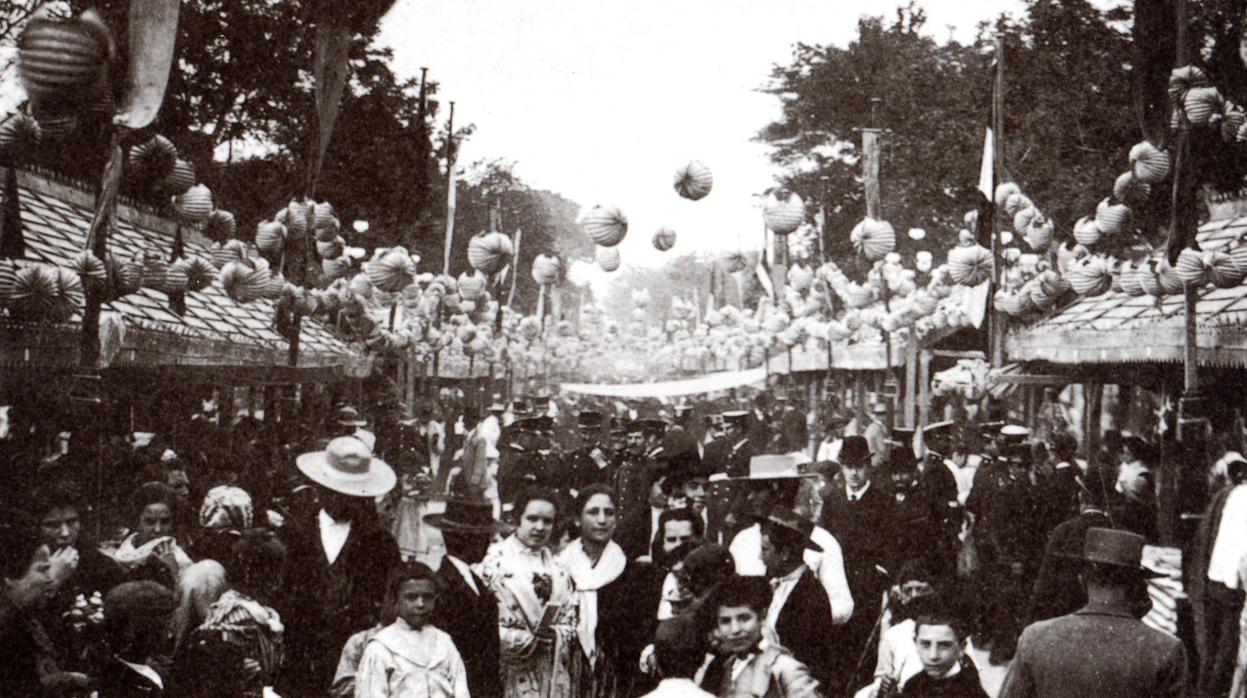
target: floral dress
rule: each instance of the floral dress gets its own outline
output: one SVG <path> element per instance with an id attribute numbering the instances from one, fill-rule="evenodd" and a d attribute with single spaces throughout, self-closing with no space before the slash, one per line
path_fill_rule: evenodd
<path id="1" fill-rule="evenodd" d="M 501 676 L 505 698 L 569 698 L 575 694 L 572 679 L 573 654 L 577 647 L 577 601 L 570 575 L 547 548 L 536 551 L 527 548 L 512 535 L 496 546 L 481 564 L 482 576 L 497 598 L 499 606 Z M 552 643 L 538 643 L 534 633 L 544 622 L 554 632 Z"/>

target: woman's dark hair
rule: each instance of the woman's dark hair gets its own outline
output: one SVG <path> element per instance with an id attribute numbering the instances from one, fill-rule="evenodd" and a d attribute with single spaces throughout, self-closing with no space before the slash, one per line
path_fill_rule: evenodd
<path id="1" fill-rule="evenodd" d="M 582 513 L 584 508 L 592 497 L 598 495 L 607 495 L 611 500 L 612 504 L 618 507 L 618 497 L 615 489 L 603 483 L 595 483 L 588 486 L 583 490 L 579 491 L 574 503 L 574 511 L 577 517 Z"/>
<path id="2" fill-rule="evenodd" d="M 517 519 L 522 517 L 529 503 L 533 501 L 543 501 L 548 502 L 555 508 L 556 519 L 560 512 L 560 501 L 558 496 L 553 492 L 547 489 L 536 486 L 530 486 L 521 491 L 515 501 L 514 513 Z"/>
<path id="3" fill-rule="evenodd" d="M 19 579 L 27 573 L 37 552 L 43 544 L 36 522 L 23 512 L 15 510 L 6 510 L 0 513 L 0 577 L 8 579 Z"/>
<path id="4" fill-rule="evenodd" d="M 70 481 L 61 480 L 37 485 L 30 495 L 31 505 L 29 510 L 38 520 L 54 509 L 71 508 L 76 510 L 81 517 L 88 512 L 88 505 L 76 484 Z"/>
<path id="5" fill-rule="evenodd" d="M 242 533 L 241 537 L 232 547 L 231 554 L 224 563 L 227 577 L 232 584 L 245 590 L 250 594 L 258 590 L 262 590 L 272 585 L 272 581 L 282 577 L 288 551 L 271 530 L 262 528 L 252 528 Z"/>
<path id="6" fill-rule="evenodd" d="M 138 519 L 149 505 L 156 504 L 165 504 L 176 519 L 178 511 L 178 498 L 175 490 L 162 482 L 149 481 L 141 485 L 136 492 L 132 500 L 132 510 L 134 518 Z"/>

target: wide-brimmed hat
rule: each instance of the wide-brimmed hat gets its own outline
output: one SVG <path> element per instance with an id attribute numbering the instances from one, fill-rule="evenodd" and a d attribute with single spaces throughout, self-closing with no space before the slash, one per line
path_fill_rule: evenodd
<path id="1" fill-rule="evenodd" d="M 776 506 L 765 516 L 755 517 L 765 530 L 769 530 L 785 537 L 792 542 L 797 543 L 808 549 L 818 552 L 824 552 L 823 548 L 811 539 L 814 523 L 796 513 L 793 509 L 781 506 Z"/>
<path id="2" fill-rule="evenodd" d="M 842 444 L 836 461 L 842 465 L 854 465 L 868 461 L 872 456 L 867 440 L 861 436 L 854 435 L 845 437 L 842 441 Z"/>
<path id="3" fill-rule="evenodd" d="M 499 523 L 493 519 L 491 506 L 488 502 L 468 500 L 459 498 L 447 499 L 444 513 L 429 514 L 423 517 L 424 522 L 441 530 L 474 535 L 490 536 L 499 530 Z"/>
<path id="4" fill-rule="evenodd" d="M 374 457 L 366 444 L 356 436 L 344 436 L 331 439 L 323 451 L 305 453 L 297 457 L 296 465 L 303 474 L 316 483 L 336 492 L 359 497 L 376 497 L 387 493 L 396 485 L 396 475 L 392 468 L 382 460 Z"/>
<path id="5" fill-rule="evenodd" d="M 1109 566 L 1128 571 L 1133 571 L 1143 576 L 1163 576 L 1162 574 L 1149 569 L 1142 564 L 1143 551 L 1146 544 L 1146 538 L 1130 531 L 1097 527 L 1087 529 L 1081 555 L 1065 555 L 1065 557 L 1075 557 L 1085 563 Z"/>
<path id="6" fill-rule="evenodd" d="M 345 426 L 366 426 L 368 423 L 353 406 L 345 405 L 338 408 L 335 414 L 335 422 L 340 425 Z"/>
<path id="7" fill-rule="evenodd" d="M 713 482 L 732 481 L 763 480 L 819 477 L 818 473 L 801 472 L 800 468 L 801 462 L 797 457 L 791 454 L 776 454 L 772 455 L 760 455 L 751 457 L 749 464 L 749 474 L 741 477 L 730 477 L 723 473 L 716 473 L 708 479 Z"/>

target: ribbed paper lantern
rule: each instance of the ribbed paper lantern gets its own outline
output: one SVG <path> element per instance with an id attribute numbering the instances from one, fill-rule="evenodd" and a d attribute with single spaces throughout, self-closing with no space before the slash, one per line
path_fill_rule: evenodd
<path id="1" fill-rule="evenodd" d="M 414 282 L 415 270 L 415 262 L 410 254 L 405 248 L 395 247 L 384 251 L 378 250 L 371 261 L 365 264 L 365 272 L 371 284 L 382 291 L 390 293 L 397 293 L 410 284 Z"/>
<path id="2" fill-rule="evenodd" d="M 511 240 L 504 234 L 497 232 L 479 233 L 468 241 L 468 256 L 469 264 L 475 269 L 491 275 L 500 271 L 511 262 L 513 251 Z"/>
<path id="3" fill-rule="evenodd" d="M 110 298 L 119 298 L 136 292 L 141 288 L 143 279 L 143 265 L 141 260 L 119 258 L 109 255 L 105 262 L 109 274 Z"/>
<path id="4" fill-rule="evenodd" d="M 1141 284 L 1139 276 L 1139 267 L 1128 262 L 1120 271 L 1118 275 L 1122 292 L 1129 296 L 1143 296 L 1145 292 Z"/>
<path id="5" fill-rule="evenodd" d="M 531 275 L 534 280 L 541 285 L 552 285 L 558 281 L 561 270 L 561 263 L 558 257 L 543 254 L 539 254 L 534 260 L 531 271 Z"/>
<path id="6" fill-rule="evenodd" d="M 806 212 L 804 203 L 800 196 L 795 193 L 784 190 L 780 190 L 769 195 L 763 207 L 764 220 L 768 229 L 779 235 L 787 235 L 798 229 L 805 219 Z"/>
<path id="7" fill-rule="evenodd" d="M 1128 227 L 1132 213 L 1127 205 L 1118 203 L 1116 204 L 1106 197 L 1097 207 L 1095 219 L 1100 230 L 1105 234 L 1116 235 L 1122 232 Z"/>
<path id="8" fill-rule="evenodd" d="M 1158 279 L 1165 293 L 1172 295 L 1184 292 L 1185 283 L 1177 274 L 1167 260 L 1161 259 L 1155 266 Z"/>
<path id="9" fill-rule="evenodd" d="M 589 238 L 596 244 L 603 247 L 611 247 L 620 243 L 626 235 L 628 224 L 627 219 L 618 208 L 608 205 L 596 205 L 584 214 L 581 221 L 581 227 Z"/>
<path id="10" fill-rule="evenodd" d="M 350 260 L 345 256 L 337 258 L 327 258 L 322 260 L 322 270 L 327 279 L 331 280 L 344 277 L 350 270 Z"/>
<path id="11" fill-rule="evenodd" d="M 1219 288 L 1231 288 L 1240 284 L 1245 276 L 1243 272 L 1239 270 L 1228 253 L 1218 250 L 1207 250 L 1202 253 L 1202 260 L 1205 270 L 1205 275 L 1210 282 Z"/>
<path id="12" fill-rule="evenodd" d="M 1188 284 L 1198 287 L 1203 285 L 1207 280 L 1202 254 L 1191 248 L 1185 248 L 1180 253 L 1171 270 L 1183 284 Z"/>
<path id="13" fill-rule="evenodd" d="M 165 265 L 163 275 L 157 283 L 149 285 L 150 287 L 167 294 L 183 293 L 189 289 L 189 268 L 185 260 L 180 259 Z"/>
<path id="14" fill-rule="evenodd" d="M 1097 220 L 1087 216 L 1085 216 L 1075 223 L 1073 230 L 1073 235 L 1078 244 L 1088 246 L 1093 246 L 1098 243 L 1103 233 Z"/>
<path id="15" fill-rule="evenodd" d="M 217 269 L 221 269 L 230 262 L 243 260 L 247 258 L 247 251 L 246 244 L 239 240 L 231 240 L 221 244 L 217 245 L 212 248 L 211 253 L 212 262 Z"/>
<path id="16" fill-rule="evenodd" d="M 1073 266 L 1066 276 L 1074 292 L 1084 296 L 1099 296 L 1111 289 L 1112 279 L 1112 269 L 1104 257 L 1097 255 L 1081 260 Z"/>
<path id="17" fill-rule="evenodd" d="M 334 212 L 332 205 L 327 202 L 318 202 L 314 204 L 313 211 L 314 228 L 317 230 L 332 230 L 336 233 L 339 228 L 339 224 Z"/>
<path id="18" fill-rule="evenodd" d="M 1134 179 L 1141 183 L 1152 184 L 1161 182 L 1168 176 L 1170 168 L 1170 157 L 1168 152 L 1159 150 L 1147 140 L 1134 145 L 1129 154 L 1129 159 Z"/>
<path id="19" fill-rule="evenodd" d="M 595 251 L 595 259 L 601 269 L 607 272 L 614 272 L 620 267 L 621 261 L 620 255 L 618 249 L 614 247 L 608 247 L 598 246 Z"/>
<path id="20" fill-rule="evenodd" d="M 309 217 L 312 210 L 307 202 L 299 200 L 291 200 L 287 206 L 274 217 L 277 221 L 285 225 L 289 234 L 298 235 L 304 234 L 308 231 Z"/>
<path id="21" fill-rule="evenodd" d="M 15 289 L 18 267 L 11 259 L 0 258 L 0 308 L 8 307 L 12 302 Z"/>
<path id="22" fill-rule="evenodd" d="M 994 194 L 994 200 L 996 207 L 1004 209 L 1010 196 L 1016 194 L 1021 194 L 1021 190 L 1017 184 L 1013 182 L 1006 182 L 997 185 Z M 968 226 L 970 221 L 966 221 Z"/>
<path id="23" fill-rule="evenodd" d="M 186 290 L 193 292 L 199 291 L 211 285 L 216 275 L 217 270 L 208 260 L 198 257 L 193 257 L 179 260 L 174 264 L 183 268 L 187 278 Z"/>
<path id="24" fill-rule="evenodd" d="M 275 221 L 263 221 L 257 227 L 255 241 L 256 246 L 260 251 L 271 254 L 280 253 L 284 247 L 287 236 L 287 229 L 282 223 Z"/>
<path id="25" fill-rule="evenodd" d="M 233 238 L 237 229 L 237 223 L 234 214 L 220 209 L 214 209 L 208 216 L 203 226 L 203 234 L 210 239 L 218 241 L 223 241 Z"/>
<path id="26" fill-rule="evenodd" d="M 1188 90 L 1183 101 L 1184 108 L 1188 119 L 1193 126 L 1201 127 L 1207 125 L 1212 115 L 1222 112 L 1224 100 L 1216 87 L 1207 86 L 1205 87 L 1194 87 Z"/>
<path id="27" fill-rule="evenodd" d="M 1033 201 L 1024 194 L 1020 192 L 1011 193 L 1006 199 L 1005 204 L 1005 212 L 1009 217 L 1013 217 L 1020 211 L 1034 206 Z"/>
<path id="28" fill-rule="evenodd" d="M 332 259 L 337 258 L 343 255 L 345 251 L 345 241 L 340 237 L 335 237 L 334 239 L 324 242 L 318 240 L 315 244 L 318 255 L 323 259 Z"/>
<path id="29" fill-rule="evenodd" d="M 1042 252 L 1047 250 L 1050 245 L 1055 229 L 1055 224 L 1045 216 L 1039 216 L 1031 221 L 1022 237 L 1031 249 Z"/>
<path id="30" fill-rule="evenodd" d="M 676 241 L 676 232 L 667 227 L 663 227 L 654 233 L 652 243 L 655 248 L 660 251 L 666 251 L 672 248 Z"/>
<path id="31" fill-rule="evenodd" d="M 150 178 L 154 181 L 162 180 L 171 174 L 177 160 L 177 150 L 173 143 L 164 136 L 157 134 L 150 139 L 131 148 L 128 157 L 128 164 L 131 169 L 146 178 Z"/>
<path id="32" fill-rule="evenodd" d="M 194 166 L 188 161 L 178 158 L 163 181 L 163 187 L 170 193 L 177 195 L 186 192 L 196 184 L 196 174 Z"/>
<path id="33" fill-rule="evenodd" d="M 97 94 L 96 86 L 106 69 L 109 58 L 108 29 L 93 11 L 89 11 L 79 18 L 59 20 L 40 16 L 29 20 L 18 41 L 19 52 L 18 71 L 28 95 L 35 100 L 43 102 L 61 102 L 82 101 Z"/>
<path id="34" fill-rule="evenodd" d="M 75 255 L 70 263 L 69 268 L 81 277 L 84 288 L 101 289 L 107 285 L 108 279 L 107 267 L 103 261 L 89 251 L 82 251 Z"/>
<path id="35" fill-rule="evenodd" d="M 40 264 L 30 264 L 19 267 L 16 272 L 12 294 L 10 298 L 10 312 L 17 317 L 30 320 L 53 320 L 57 314 L 58 306 L 58 291 L 59 277 L 54 267 Z"/>
<path id="36" fill-rule="evenodd" d="M 480 272 L 478 271 L 472 274 L 461 273 L 457 280 L 457 291 L 461 298 L 471 301 L 475 301 L 483 296 L 486 288 L 487 278 Z"/>
<path id="37" fill-rule="evenodd" d="M 1168 86 L 1168 94 L 1172 104 L 1181 105 L 1189 91 L 1193 88 L 1205 87 L 1211 84 L 1202 69 L 1192 64 L 1172 69 Z"/>
<path id="38" fill-rule="evenodd" d="M 856 225 L 851 232 L 850 239 L 856 251 L 871 261 L 876 261 L 882 259 L 895 249 L 896 243 L 895 231 L 890 223 L 867 217 Z"/>
<path id="39" fill-rule="evenodd" d="M 162 255 L 156 252 L 149 252 L 143 256 L 143 278 L 142 283 L 143 287 L 159 290 L 165 285 L 167 272 L 170 264 Z"/>
<path id="40" fill-rule="evenodd" d="M 693 160 L 675 172 L 673 185 L 675 190 L 681 197 L 695 201 L 704 198 L 711 190 L 713 183 L 713 176 L 709 168 L 699 161 Z"/>
<path id="41" fill-rule="evenodd" d="M 958 247 L 950 250 L 948 257 L 948 266 L 950 275 L 955 283 L 968 286 L 975 286 L 989 279 L 992 273 L 993 263 L 991 251 L 980 245 L 975 245 L 968 247 Z"/>
<path id="42" fill-rule="evenodd" d="M 252 279 L 255 269 L 245 261 L 232 261 L 224 266 L 218 274 L 217 282 L 231 299 L 239 303 L 249 303 L 260 298 L 264 290 L 264 283 L 256 284 Z"/>
<path id="43" fill-rule="evenodd" d="M 1043 216 L 1038 209 L 1032 205 L 1017 211 L 1012 220 L 1014 231 L 1019 235 L 1024 235 L 1032 221 Z"/>
<path id="44" fill-rule="evenodd" d="M 1140 288 L 1148 295 L 1156 297 L 1160 297 L 1166 294 L 1166 292 L 1160 281 L 1159 275 L 1153 262 L 1149 261 L 1144 263 L 1137 269 L 1136 274 Z"/>
<path id="45" fill-rule="evenodd" d="M 174 200 L 174 210 L 180 220 L 192 224 L 196 224 L 206 221 L 213 209 L 213 199 L 211 191 L 204 185 L 199 184 L 176 196 Z"/>

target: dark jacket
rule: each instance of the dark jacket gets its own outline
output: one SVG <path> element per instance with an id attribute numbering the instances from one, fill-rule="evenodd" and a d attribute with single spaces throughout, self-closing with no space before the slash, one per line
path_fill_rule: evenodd
<path id="1" fill-rule="evenodd" d="M 374 516 L 355 522 L 344 546 L 332 566 L 327 560 L 321 539 L 318 518 L 314 516 L 289 532 L 285 587 L 289 600 L 279 611 L 286 629 L 287 659 L 284 669 L 287 691 L 277 691 L 282 694 L 306 695 L 325 690 L 331 684 L 341 650 L 349 636 L 376 624 L 390 571 L 401 560 L 397 544 L 390 533 L 382 529 Z"/>
<path id="2" fill-rule="evenodd" d="M 857 608 L 870 609 L 877 615 L 883 589 L 887 587 L 887 580 L 875 567 L 880 567 L 892 574 L 898 573 L 895 548 L 897 519 L 897 504 L 894 496 L 874 481 L 859 500 L 850 502 L 843 486 L 836 487 L 824 505 L 821 525 L 834 536 L 841 547 L 847 580 Z M 875 616 L 868 613 L 870 622 L 874 622 Z"/>
<path id="3" fill-rule="evenodd" d="M 657 614 L 663 580 L 665 573 L 655 565 L 630 560 L 621 575 L 598 590 L 598 621 L 596 637 L 603 654 L 602 660 L 614 663 L 614 674 L 621 695 L 630 695 L 643 678 L 639 673 L 639 658 L 644 647 L 652 642 L 657 625 Z"/>
<path id="4" fill-rule="evenodd" d="M 12 605 L 4 595 L 0 594 L 0 647 L 4 647 L 4 660 L 0 662 L 0 696 L 39 696 L 41 692 L 39 665 L 52 656 L 51 642 L 39 623 L 24 612 Z"/>
<path id="5" fill-rule="evenodd" d="M 1111 527 L 1111 522 L 1106 514 L 1098 510 L 1090 510 L 1060 524 L 1054 529 L 1047 542 L 1043 559 L 1034 587 L 1027 616 L 1028 622 L 1032 623 L 1073 613 L 1086 604 L 1086 594 L 1079 577 L 1084 564 L 1078 559 L 1082 553 L 1086 531 L 1093 527 Z"/>
<path id="6" fill-rule="evenodd" d="M 164 689 L 115 658 L 103 667 L 95 677 L 99 698 L 136 698 L 152 696 L 173 695 L 178 692 L 170 690 L 167 675 L 160 673 L 164 685 Z"/>
<path id="7" fill-rule="evenodd" d="M 1187 663 L 1185 649 L 1179 639 L 1146 626 L 1124 608 L 1089 605 L 1076 613 L 1034 624 L 1023 630 L 1013 662 L 998 698 L 1015 698 L 1073 696 L 1095 696 L 1099 698 L 1164 698 L 1185 696 L 1187 692 Z"/>
<path id="8" fill-rule="evenodd" d="M 838 633 L 829 627 L 825 619 L 831 618 L 831 606 L 826 591 L 812 571 L 803 567 L 803 572 L 789 595 L 780 612 L 775 629 L 781 645 L 789 650 L 797 660 L 806 665 L 812 675 L 825 686 L 837 687 L 843 684 L 840 676 L 832 676 L 837 664 L 835 640 Z"/>
<path id="9" fill-rule="evenodd" d="M 453 563 L 444 559 L 437 573 L 441 591 L 433 618 L 433 624 L 450 635 L 464 663 L 470 695 L 475 696 L 501 695 L 502 691 L 499 679 L 499 647 L 498 604 L 488 585 L 473 572 L 472 576 L 479 594 L 473 591 Z"/>
<path id="10" fill-rule="evenodd" d="M 903 698 L 989 698 L 983 687 L 975 664 L 967 657 L 963 657 L 960 671 L 951 677 L 941 679 L 933 678 L 924 671 L 912 677 L 905 684 L 899 694 Z"/>
<path id="11" fill-rule="evenodd" d="M 651 513 L 651 508 L 647 503 L 643 509 L 631 513 L 623 521 L 619 528 L 615 540 L 624 551 L 628 559 L 632 560 L 642 556 L 651 554 L 651 547 L 655 533 Z"/>

